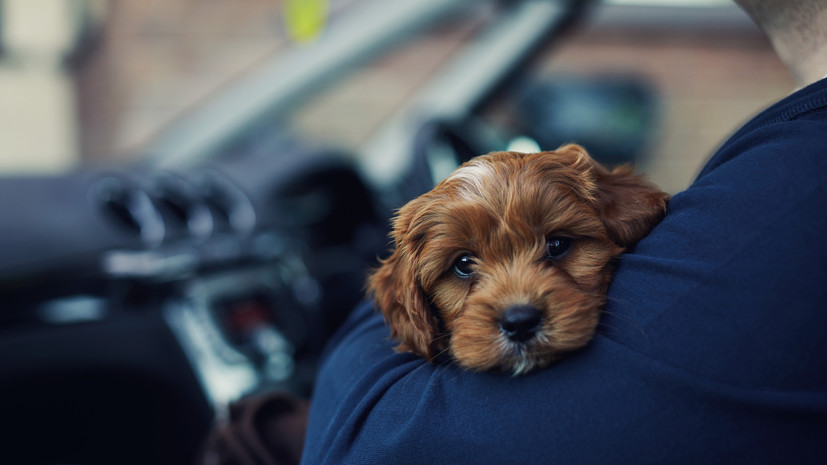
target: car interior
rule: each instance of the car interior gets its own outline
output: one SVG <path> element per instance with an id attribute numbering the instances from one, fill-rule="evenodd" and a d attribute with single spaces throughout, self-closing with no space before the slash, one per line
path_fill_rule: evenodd
<path id="1" fill-rule="evenodd" d="M 0 173 L 0 396 L 1 462 L 19 464 L 192 464 L 211 428 L 232 401 L 255 392 L 282 391 L 309 399 L 324 345 L 364 295 L 364 275 L 389 249 L 389 220 L 397 207 L 427 190 L 466 159 L 493 150 L 535 150 L 577 139 L 600 160 L 611 164 L 643 160 L 659 116 L 658 90 L 636 75 L 540 78 L 529 71 L 591 16 L 598 2 L 571 0 L 332 0 L 312 3 L 276 29 L 288 37 L 276 53 L 270 53 L 149 133 L 127 156 L 81 160 L 64 169 Z M 452 51 L 388 115 L 380 116 L 363 142 L 338 144 L 292 130 L 298 115 L 334 85 L 347 83 L 364 63 L 385 60 L 421 37 L 457 29 L 463 31 Z M 95 26 L 95 7 L 118 10 L 111 2 L 89 0 L 64 15 L 80 18 L 72 52 L 61 55 L 60 69 L 81 70 L 95 53 L 103 53 L 105 30 Z M 1 64 L 17 61 L 14 18 L 24 7 L 14 0 L 0 2 Z M 308 18 L 324 24 L 303 29 L 299 26 Z M 357 110 L 344 118 L 364 118 Z"/>

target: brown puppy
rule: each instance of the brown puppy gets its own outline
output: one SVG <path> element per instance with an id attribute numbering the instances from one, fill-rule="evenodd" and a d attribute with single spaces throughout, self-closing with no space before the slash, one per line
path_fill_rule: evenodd
<path id="1" fill-rule="evenodd" d="M 368 288 L 399 344 L 396 350 L 412 352 L 432 361 L 441 354 L 450 355 L 460 366 L 479 371 L 501 371 L 519 374 L 548 365 L 566 352 L 583 347 L 593 336 L 611 277 L 613 260 L 647 234 L 664 216 L 668 196 L 626 167 L 610 171 L 593 161 L 580 146 L 568 145 L 551 152 L 533 153 L 497 152 L 472 159 L 429 192 L 402 207 L 393 221 L 394 253 L 368 277 Z"/>

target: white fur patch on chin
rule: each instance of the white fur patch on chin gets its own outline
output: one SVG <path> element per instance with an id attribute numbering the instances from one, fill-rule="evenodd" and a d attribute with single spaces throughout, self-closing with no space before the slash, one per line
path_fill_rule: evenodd
<path id="1" fill-rule="evenodd" d="M 499 339 L 498 344 L 502 353 L 507 355 L 507 364 L 501 365 L 501 369 L 515 377 L 522 375 L 527 374 L 540 367 L 545 366 L 545 359 L 536 353 L 532 353 L 531 346 L 535 344 L 545 344 L 549 340 L 546 334 L 539 332 L 533 341 L 527 344 L 511 342 L 504 337 Z"/>
<path id="2" fill-rule="evenodd" d="M 520 361 L 514 364 L 512 368 L 512 376 L 516 377 L 529 372 L 534 368 L 536 364 L 534 360 L 523 357 Z"/>

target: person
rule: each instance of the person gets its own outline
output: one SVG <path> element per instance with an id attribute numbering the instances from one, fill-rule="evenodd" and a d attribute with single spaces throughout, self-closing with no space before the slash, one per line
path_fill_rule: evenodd
<path id="1" fill-rule="evenodd" d="M 589 346 L 549 368 L 519 377 L 465 371 L 452 364 L 430 364 L 411 354 L 394 352 L 388 329 L 369 301 L 356 309 L 329 346 L 314 392 L 302 462 L 306 464 L 609 463 L 824 463 L 827 458 L 827 175 L 827 41 L 827 6 L 821 0 L 741 0 L 737 1 L 766 33 L 802 88 L 756 116 L 722 145 L 688 189 L 672 197 L 665 220 L 619 262 L 598 333 Z"/>

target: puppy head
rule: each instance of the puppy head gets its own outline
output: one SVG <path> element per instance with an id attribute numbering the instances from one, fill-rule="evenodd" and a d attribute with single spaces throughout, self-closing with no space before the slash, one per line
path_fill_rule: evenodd
<path id="1" fill-rule="evenodd" d="M 584 346 L 593 335 L 611 276 L 611 261 L 643 237 L 663 217 L 668 196 L 625 167 L 609 171 L 592 160 L 582 148 L 571 144 L 552 152 L 532 153 L 496 152 L 470 160 L 431 191 L 403 206 L 393 221 L 394 253 L 368 277 L 368 288 L 399 344 L 397 350 L 413 352 L 430 360 L 446 352 L 461 365 L 472 370 L 506 371 L 517 374 L 548 365 L 562 354 Z"/>

